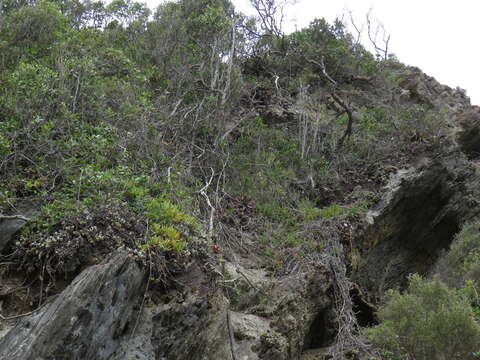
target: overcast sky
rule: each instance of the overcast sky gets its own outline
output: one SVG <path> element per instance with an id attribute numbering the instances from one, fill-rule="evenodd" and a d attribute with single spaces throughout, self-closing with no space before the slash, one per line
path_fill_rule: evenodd
<path id="1" fill-rule="evenodd" d="M 474 105 L 480 105 L 480 0 L 329 0 L 299 0 L 297 4 L 288 8 L 286 12 L 289 21 L 285 25 L 286 31 L 307 26 L 316 17 L 323 17 L 332 22 L 337 16 L 341 17 L 345 9 L 350 9 L 359 22 L 363 20 L 368 10 L 372 8 L 372 18 L 380 20 L 385 26 L 387 33 L 391 35 L 390 44 L 391 51 L 404 63 L 416 66 L 442 83 L 454 87 L 459 87 L 467 90 L 467 94 Z M 245 13 L 252 13 L 247 0 L 232 0 L 237 9 Z M 147 0 L 151 8 L 157 6 L 163 0 Z"/>

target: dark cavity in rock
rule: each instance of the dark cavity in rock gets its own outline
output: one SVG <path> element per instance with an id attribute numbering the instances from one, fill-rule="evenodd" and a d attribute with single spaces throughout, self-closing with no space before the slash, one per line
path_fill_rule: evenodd
<path id="1" fill-rule="evenodd" d="M 369 327 L 378 324 L 378 320 L 375 313 L 377 309 L 364 298 L 359 289 L 355 286 L 350 292 L 353 304 L 353 309 L 355 313 L 357 320 L 359 326 L 364 327 Z"/>
<path id="2" fill-rule="evenodd" d="M 338 331 L 335 312 L 331 308 L 327 308 L 319 312 L 319 313 L 314 319 L 311 324 L 308 332 L 305 338 L 304 346 L 304 350 L 317 349 L 327 347 L 333 344 Z"/>
<path id="3" fill-rule="evenodd" d="M 462 222 L 457 201 L 458 193 L 461 187 L 456 178 L 456 174 L 441 164 L 436 164 L 425 170 L 403 180 L 389 201 L 381 207 L 373 224 L 368 227 L 363 235 L 362 244 L 364 248 L 369 249 L 364 262 L 353 275 L 354 280 L 371 295 L 380 296 L 388 289 L 405 287 L 408 274 L 415 273 L 425 275 L 431 269 L 441 252 L 449 247 L 455 235 L 459 230 Z"/>

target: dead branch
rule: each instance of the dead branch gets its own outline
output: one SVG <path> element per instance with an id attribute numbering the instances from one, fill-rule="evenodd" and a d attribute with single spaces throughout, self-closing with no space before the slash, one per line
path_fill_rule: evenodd
<path id="1" fill-rule="evenodd" d="M 149 249 L 148 253 L 149 257 L 149 274 L 145 290 L 143 294 L 142 300 L 134 326 L 130 335 L 130 339 L 133 337 L 138 326 L 145 304 L 150 285 L 150 281 L 153 277 L 152 264 L 151 253 Z M 147 232 L 145 232 L 145 236 L 147 234 L 148 230 L 148 221 L 147 224 Z"/>
<path id="2" fill-rule="evenodd" d="M 348 278 L 345 265 L 345 261 L 343 258 L 343 247 L 338 238 L 334 237 L 329 241 L 327 248 L 327 262 L 334 278 L 334 305 L 337 313 L 338 329 L 334 345 L 329 350 L 330 354 L 334 360 L 345 359 L 345 354 L 352 350 L 360 350 L 366 353 L 370 353 L 370 347 L 358 333 L 359 327 L 355 313 L 351 296 L 351 291 L 353 285 Z"/>
<path id="3" fill-rule="evenodd" d="M 183 102 L 183 97 L 179 99 L 175 105 L 169 116 L 169 117 L 173 117 L 176 113 L 180 104 Z"/>
<path id="4" fill-rule="evenodd" d="M 220 184 L 223 179 L 223 186 L 225 183 L 226 173 L 226 169 L 229 162 L 230 157 L 230 153 L 228 152 L 227 152 L 226 157 L 222 162 L 222 168 L 219 174 L 218 175 L 215 192 L 215 205 L 217 209 L 220 208 L 221 210 L 221 202 L 222 198 L 218 195 L 221 193 L 221 186 Z"/>
<path id="5" fill-rule="evenodd" d="M 23 317 L 31 315 L 43 308 L 45 305 L 51 303 L 49 302 L 45 302 L 45 303 L 40 305 L 35 309 L 29 312 L 21 314 L 9 316 L 7 317 L 0 314 L 0 320 L 5 321 L 7 321 Z M 58 295 L 53 295 L 51 298 L 52 300 L 59 295 L 57 294 Z"/>
<path id="6" fill-rule="evenodd" d="M 335 92 L 332 92 L 331 95 L 335 102 L 343 108 L 347 114 L 348 120 L 347 126 L 342 137 L 340 139 L 338 144 L 338 148 L 341 148 L 346 138 L 350 137 L 352 133 L 353 123 L 354 119 L 352 110 L 351 110 Z"/>
<path id="7" fill-rule="evenodd" d="M 258 292 L 259 292 L 266 296 L 265 292 L 261 289 L 257 288 L 243 272 L 237 267 L 236 266 L 236 271 L 246 280 L 250 287 Z"/>
<path id="8" fill-rule="evenodd" d="M 236 45 L 236 35 L 237 33 L 236 28 L 236 24 L 237 23 L 233 22 L 232 27 L 232 36 L 231 47 L 229 52 L 229 56 L 227 69 L 225 85 L 223 90 L 222 92 L 221 107 L 225 106 L 226 103 L 230 94 L 231 88 L 231 84 L 232 70 L 234 61 Z"/>
<path id="9" fill-rule="evenodd" d="M 342 148 L 345 139 L 350 137 L 352 133 L 354 119 L 352 110 L 342 99 L 336 92 L 337 82 L 327 73 L 324 61 L 324 57 L 322 55 L 320 62 L 318 62 L 312 59 L 305 57 L 307 61 L 315 65 L 319 66 L 324 76 L 333 86 L 333 88 L 330 94 L 333 100 L 346 112 L 348 119 L 347 126 L 343 135 L 340 139 L 338 145 L 338 149 Z"/>
<path id="10" fill-rule="evenodd" d="M 36 311 L 39 309 L 37 309 L 26 313 L 15 315 L 7 317 L 6 317 L 1 314 L 0 315 L 0 319 L 4 321 L 6 321 L 14 319 L 23 317 L 28 316 L 32 314 Z"/>
<path id="11" fill-rule="evenodd" d="M 317 66 L 321 69 L 322 73 L 325 77 L 334 87 L 335 89 L 338 84 L 333 78 L 332 79 L 326 71 L 326 69 L 324 63 L 324 56 L 322 56 L 320 62 L 318 62 L 314 60 L 307 57 L 305 57 L 306 60 L 311 63 Z"/>
<path id="12" fill-rule="evenodd" d="M 355 45 L 357 45 L 360 43 L 361 37 L 363 33 L 364 28 L 364 24 L 359 28 L 355 22 L 353 15 L 351 10 L 346 10 L 346 12 L 348 12 L 350 20 L 350 24 L 352 25 L 355 30 L 357 34 L 355 41 Z"/>
<path id="13" fill-rule="evenodd" d="M 261 24 L 262 29 L 266 32 L 266 35 L 274 35 L 280 37 L 284 36 L 283 35 L 282 27 L 285 19 L 285 6 L 295 4 L 298 0 L 250 0 L 250 3 L 257 13 Z"/>
<path id="14" fill-rule="evenodd" d="M 0 220 L 12 220 L 16 219 L 25 221 L 25 222 L 29 221 L 29 218 L 26 217 L 21 215 L 4 215 L 0 214 Z"/>
<path id="15" fill-rule="evenodd" d="M 208 233 L 209 237 L 212 238 L 213 236 L 213 223 L 215 211 L 215 209 L 212 204 L 209 197 L 206 192 L 211 184 L 215 174 L 215 173 L 212 167 L 211 170 L 211 175 L 210 179 L 206 182 L 205 186 L 199 191 L 200 194 L 205 197 L 208 207 L 209 205 L 210 211 Z"/>
<path id="16" fill-rule="evenodd" d="M 377 21 L 377 24 L 374 35 L 372 29 L 372 22 L 370 18 L 371 13 L 373 8 L 369 8 L 371 9 L 367 13 L 366 17 L 367 27 L 368 31 L 367 32 L 370 43 L 373 45 L 376 55 L 386 60 L 388 59 L 390 35 L 387 36 L 386 31 L 383 24 Z M 383 44 L 381 46 L 379 43 L 379 35 L 381 35 L 381 40 Z"/>

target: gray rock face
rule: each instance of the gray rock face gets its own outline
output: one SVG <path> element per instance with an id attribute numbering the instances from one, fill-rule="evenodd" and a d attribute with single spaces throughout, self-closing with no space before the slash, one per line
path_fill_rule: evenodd
<path id="1" fill-rule="evenodd" d="M 373 295 L 380 296 L 385 290 L 405 285 L 407 276 L 412 273 L 428 274 L 443 250 L 447 249 L 464 222 L 475 216 L 480 198 L 478 187 L 479 180 L 469 163 L 458 152 L 421 168 L 409 171 L 401 178 L 395 179 L 396 185 L 389 188 L 378 208 L 370 213 L 369 225 L 360 239 L 361 247 L 368 250 L 365 259 L 353 277 L 363 288 Z"/>
<path id="2" fill-rule="evenodd" d="M 265 292 L 262 300 L 246 304 L 242 311 L 233 310 L 231 301 L 226 297 L 220 279 L 214 279 L 202 269 L 201 264 L 194 264 L 175 279 L 176 287 L 162 291 L 155 303 L 144 304 L 142 311 L 138 311 L 144 295 L 144 273 L 124 251 L 118 251 L 101 264 L 92 266 L 84 271 L 50 304 L 38 312 L 19 321 L 0 341 L 0 360 L 122 360 L 126 359 L 147 360 L 215 360 L 220 359 L 249 360 L 287 360 L 298 358 L 304 351 L 330 345 L 336 334 L 335 318 L 328 315 L 332 307 L 331 292 L 332 282 L 324 266 L 312 263 L 299 272 L 281 279 L 269 279 L 261 277 Z M 245 273 L 253 276 L 253 270 L 243 269 Z"/>
<path id="3" fill-rule="evenodd" d="M 458 142 L 463 152 L 465 152 L 469 157 L 474 159 L 480 157 L 480 108 L 477 107 L 461 115 L 459 120 L 462 128 L 458 135 Z"/>
<path id="4" fill-rule="evenodd" d="M 0 349 L 1 359 L 18 360 L 40 360 L 87 359 L 98 360 L 111 358 L 119 346 L 133 316 L 133 311 L 141 292 L 144 275 L 136 263 L 131 260 L 125 252 L 118 251 L 101 264 L 90 267 L 81 273 L 53 302 L 37 313 L 21 320 L 0 342 Z"/>
<path id="5" fill-rule="evenodd" d="M 219 359 L 229 359 L 230 353 L 226 316 L 227 302 L 219 296 L 213 295 L 210 299 L 193 297 L 181 304 L 172 304 L 161 309 L 153 318 L 154 327 L 153 334 L 153 342 L 155 349 L 156 359 L 200 360 Z"/>
<path id="6" fill-rule="evenodd" d="M 19 232 L 22 227 L 27 223 L 24 219 L 17 219 L 14 218 L 10 219 L 0 219 L 0 255 L 2 252 L 6 248 Z M 38 213 L 38 207 L 34 204 L 26 202 L 25 203 L 17 205 L 18 214 L 28 219 Z"/>
<path id="7" fill-rule="evenodd" d="M 153 328 L 153 323 L 152 319 L 153 313 L 153 309 L 149 307 L 144 307 L 142 313 L 135 317 L 133 328 L 122 339 L 119 343 L 119 346 L 115 352 L 108 360 L 123 360 L 127 359 L 144 360 L 156 360 L 151 337 Z"/>
<path id="8" fill-rule="evenodd" d="M 464 90 L 459 88 L 453 89 L 441 84 L 432 77 L 428 76 L 419 69 L 414 67 L 409 67 L 408 70 L 404 75 L 403 81 L 401 81 L 400 86 L 403 90 L 402 97 L 406 100 L 416 102 L 420 104 L 427 104 L 448 110 L 453 113 L 464 111 L 470 107 L 470 100 L 466 95 Z"/>
<path id="9" fill-rule="evenodd" d="M 155 359 L 170 360 L 214 360 L 218 359 L 251 360 L 259 359 L 272 360 L 286 360 L 298 358 L 305 349 L 322 343 L 326 335 L 316 329 L 319 318 L 333 305 L 329 293 L 332 285 L 324 267 L 311 265 L 304 272 L 277 280 L 272 279 L 268 282 L 263 282 L 266 292 L 262 301 L 245 304 L 242 311 L 232 309 L 232 303 L 224 296 L 224 292 L 215 285 L 208 290 L 205 287 L 205 280 L 200 277 L 188 283 L 188 289 L 204 289 L 185 292 L 179 300 L 177 295 L 171 297 L 177 300 L 157 306 L 153 311 L 152 343 L 155 350 Z M 253 273 L 256 271 L 241 268 L 243 273 L 252 275 L 252 279 L 263 279 L 260 275 L 256 278 Z M 335 335 L 334 321 L 327 321 L 324 325 Z M 198 274 L 199 270 L 192 269 L 192 273 Z M 255 281 L 259 287 L 262 282 Z M 236 281 L 243 281 L 242 277 Z"/>
<path id="10" fill-rule="evenodd" d="M 329 345 L 335 335 L 335 321 L 323 317 L 333 305 L 329 294 L 332 284 L 324 267 L 311 265 L 303 272 L 277 280 L 272 279 L 268 282 L 263 282 L 266 297 L 260 302 L 245 304 L 243 310 L 232 310 L 232 303 L 225 297 L 221 288 L 214 286 L 209 290 L 189 291 L 180 298 L 172 296 L 176 300 L 160 305 L 153 309 L 151 340 L 155 353 L 155 359 L 170 360 L 214 360 L 218 359 L 249 360 L 261 359 L 268 360 L 287 360 L 299 358 L 306 349 Z M 188 284 L 188 288 L 200 289 L 205 279 L 198 278 Z M 253 276 L 256 271 L 242 268 L 242 272 Z M 317 329 L 318 325 L 325 328 Z"/>
<path id="11" fill-rule="evenodd" d="M 18 232 L 27 222 L 21 219 L 5 219 L 0 221 L 0 254 Z"/>

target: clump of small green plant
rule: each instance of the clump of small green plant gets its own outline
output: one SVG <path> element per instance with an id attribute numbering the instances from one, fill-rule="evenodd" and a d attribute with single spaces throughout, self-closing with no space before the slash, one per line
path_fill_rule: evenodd
<path id="1" fill-rule="evenodd" d="M 157 197 L 151 199 L 147 202 L 145 206 L 146 210 L 146 214 L 150 219 L 156 223 L 165 225 L 170 224 L 174 224 L 183 223 L 191 226 L 197 229 L 199 225 L 196 219 L 188 215 L 180 209 L 177 205 L 173 204 L 167 199 L 163 197 Z"/>
<path id="2" fill-rule="evenodd" d="M 409 279 L 408 289 L 403 294 L 397 291 L 392 291 L 387 294 L 385 304 L 381 307 L 379 312 L 380 324 L 367 330 L 366 333 L 374 345 L 388 355 L 389 359 L 407 360 L 426 359 L 440 360 L 445 358 L 460 360 L 476 359 L 474 353 L 480 351 L 480 326 L 475 320 L 472 308 L 467 300 L 456 291 L 450 289 L 438 279 L 430 280 L 423 279 L 418 275 L 411 275 Z"/>
<path id="3" fill-rule="evenodd" d="M 300 213 L 305 220 L 305 221 L 310 222 L 320 219 L 329 219 L 337 217 L 346 216 L 353 216 L 361 214 L 365 209 L 366 203 L 355 205 L 349 207 L 343 206 L 337 204 L 333 204 L 322 208 L 317 208 L 309 201 L 303 200 L 305 201 L 300 202 L 299 209 Z"/>
<path id="4" fill-rule="evenodd" d="M 180 232 L 172 226 L 168 226 L 156 224 L 153 224 L 152 229 L 153 234 L 154 234 L 146 244 L 142 245 L 142 249 L 150 249 L 153 247 L 157 247 L 166 251 L 173 254 L 177 255 L 181 253 L 186 247 L 187 243 L 186 239 L 182 238 Z"/>
<path id="5" fill-rule="evenodd" d="M 345 214 L 347 210 L 343 207 L 342 207 L 337 204 L 333 204 L 333 205 L 328 206 L 318 210 L 318 216 L 321 218 L 325 219 L 337 217 Z"/>
<path id="6" fill-rule="evenodd" d="M 260 215 L 271 221 L 275 221 L 285 225 L 291 225 L 295 223 L 295 217 L 291 209 L 284 207 L 276 201 L 266 201 L 258 204 L 257 209 Z"/>
<path id="7" fill-rule="evenodd" d="M 284 248 L 300 246 L 303 242 L 298 232 L 298 227 L 294 226 L 289 226 L 281 225 L 273 229 L 273 226 L 267 226 L 262 238 L 263 243 L 272 247 L 277 248 L 284 247 Z"/>

